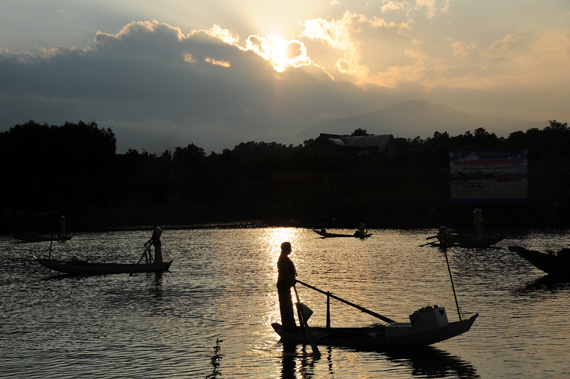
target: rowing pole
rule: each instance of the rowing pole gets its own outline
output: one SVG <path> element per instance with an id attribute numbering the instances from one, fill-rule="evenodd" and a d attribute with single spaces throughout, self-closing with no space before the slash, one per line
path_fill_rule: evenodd
<path id="1" fill-rule="evenodd" d="M 459 318 L 460 322 L 462 319 L 461 314 L 458 302 L 454 284 L 449 262 L 447 254 L 447 249 L 443 246 L 443 250 L 445 257 L 450 278 L 451 283 L 455 301 Z"/>
<path id="2" fill-rule="evenodd" d="M 381 315 L 356 304 L 350 302 L 337 296 L 333 295 L 330 293 L 317 288 L 301 281 L 296 280 L 296 282 L 314 290 L 318 292 L 322 293 L 357 309 L 365 313 L 369 314 L 386 322 L 391 323 L 395 322 L 395 321 L 387 317 Z"/>
<path id="3" fill-rule="evenodd" d="M 149 257 L 148 259 L 147 252 L 149 256 L 150 254 L 150 248 L 146 243 L 145 246 L 145 250 L 141 256 L 139 260 L 133 268 L 133 269 L 129 275 L 130 276 L 132 276 L 135 270 L 135 267 L 139 265 L 143 258 L 143 257 L 147 258 L 145 260 L 147 264 L 153 262 L 149 262 Z"/>
<path id="4" fill-rule="evenodd" d="M 312 351 L 316 358 L 320 358 L 321 354 L 312 336 L 307 320 L 304 315 L 302 309 L 302 305 L 300 301 L 296 286 L 293 286 L 297 301 L 297 306 L 299 322 L 311 346 Z"/>

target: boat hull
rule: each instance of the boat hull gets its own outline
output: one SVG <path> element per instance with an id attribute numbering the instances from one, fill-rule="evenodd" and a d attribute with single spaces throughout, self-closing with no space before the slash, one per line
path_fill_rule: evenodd
<path id="1" fill-rule="evenodd" d="M 64 261 L 38 258 L 34 257 L 40 264 L 52 270 L 73 275 L 101 275 L 130 273 L 153 272 L 163 272 L 168 270 L 172 262 L 173 261 L 156 264 L 130 264 L 108 263 L 93 263 L 82 261 Z"/>
<path id="2" fill-rule="evenodd" d="M 496 244 L 504 239 L 504 237 L 498 235 L 486 236 L 482 237 L 471 235 L 453 235 L 453 243 L 449 244 L 442 244 L 439 242 L 432 242 L 428 244 L 436 247 L 454 247 L 477 248 L 484 248 L 489 247 Z"/>
<path id="3" fill-rule="evenodd" d="M 509 250 L 515 252 L 520 256 L 539 269 L 549 274 L 570 279 L 570 256 L 562 256 L 558 254 L 550 254 L 527 249 L 519 246 L 509 246 Z"/>
<path id="4" fill-rule="evenodd" d="M 70 240 L 74 236 L 70 235 L 65 237 L 45 235 L 33 233 L 17 233 L 13 235 L 14 239 L 24 242 L 43 242 L 56 241 L 61 242 Z"/>
<path id="5" fill-rule="evenodd" d="M 386 350 L 408 348 L 418 348 L 423 347 L 453 338 L 466 332 L 470 329 L 478 315 L 476 314 L 468 319 L 447 324 L 447 325 L 419 333 L 397 336 L 386 336 L 385 327 L 380 325 L 371 327 L 353 328 L 335 328 L 309 327 L 312 337 L 316 344 L 321 345 L 335 346 L 376 350 Z M 295 331 L 285 331 L 279 323 L 273 323 L 272 326 L 275 331 L 281 338 L 281 342 L 288 343 L 308 343 L 301 328 L 297 327 Z"/>
<path id="6" fill-rule="evenodd" d="M 347 237 L 356 238 L 360 238 L 362 239 L 370 237 L 372 235 L 371 233 L 367 233 L 363 235 L 358 233 L 351 234 L 347 234 L 331 233 L 325 231 L 314 229 L 312 230 L 319 235 L 324 238 L 340 238 Z"/>
<path id="7" fill-rule="evenodd" d="M 483 237 L 467 235 L 461 235 L 458 241 L 459 246 L 464 247 L 488 247 L 493 245 L 503 240 L 504 237 L 496 235 L 485 236 Z"/>

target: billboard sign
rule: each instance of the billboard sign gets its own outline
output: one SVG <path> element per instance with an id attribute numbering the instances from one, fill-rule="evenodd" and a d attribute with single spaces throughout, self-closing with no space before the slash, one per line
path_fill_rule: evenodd
<path id="1" fill-rule="evenodd" d="M 453 151 L 449 152 L 450 167 L 451 202 L 456 203 L 495 203 L 526 202 L 528 197 L 528 151 L 524 149 L 503 149 L 499 150 L 477 150 Z"/>

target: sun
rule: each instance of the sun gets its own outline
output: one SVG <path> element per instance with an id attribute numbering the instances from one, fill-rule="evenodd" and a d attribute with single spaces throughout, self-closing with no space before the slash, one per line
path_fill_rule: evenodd
<path id="1" fill-rule="evenodd" d="M 247 48 L 253 51 L 271 63 L 275 71 L 282 72 L 291 67 L 298 67 L 310 64 L 310 60 L 307 54 L 306 48 L 302 42 L 295 40 L 288 41 L 279 36 L 274 35 L 270 35 L 266 37 L 250 36 L 247 41 Z"/>
<path id="2" fill-rule="evenodd" d="M 275 68 L 282 68 L 282 70 L 276 70 L 279 71 L 283 71 L 287 67 L 289 59 L 287 54 L 288 44 L 283 38 L 279 37 L 274 37 L 269 40 L 270 44 L 269 59 Z"/>

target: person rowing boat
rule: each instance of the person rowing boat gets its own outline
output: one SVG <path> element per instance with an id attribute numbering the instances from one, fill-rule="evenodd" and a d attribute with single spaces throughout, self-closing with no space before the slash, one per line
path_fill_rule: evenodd
<path id="1" fill-rule="evenodd" d="M 160 238 L 162 234 L 163 230 L 156 224 L 154 224 L 153 227 L 153 232 L 150 239 L 144 244 L 147 248 L 152 245 L 154 245 L 155 250 L 154 259 L 154 263 L 158 264 L 163 262 L 163 260 L 161 248 L 161 242 Z"/>
<path id="2" fill-rule="evenodd" d="M 295 266 L 289 257 L 292 251 L 292 248 L 290 242 L 283 242 L 281 245 L 281 252 L 277 263 L 278 273 L 277 287 L 280 307 L 281 318 L 283 327 L 286 330 L 295 330 L 296 326 L 294 317 L 293 304 L 291 294 L 291 289 L 295 284 L 296 271 Z"/>

